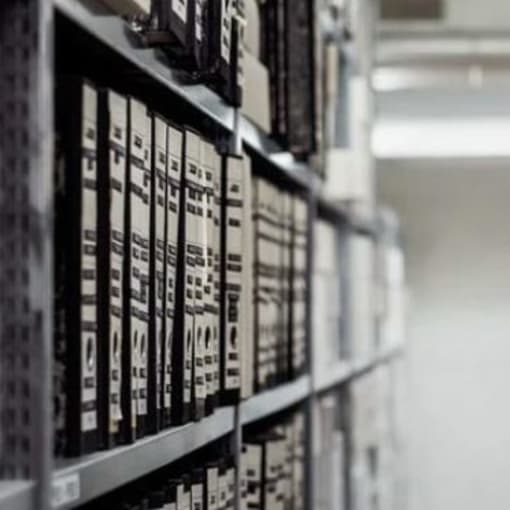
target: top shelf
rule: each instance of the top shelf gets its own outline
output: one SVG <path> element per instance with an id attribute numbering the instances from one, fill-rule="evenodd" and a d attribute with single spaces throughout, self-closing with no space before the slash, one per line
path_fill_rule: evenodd
<path id="1" fill-rule="evenodd" d="M 56 10 L 77 25 L 149 76 L 170 90 L 183 100 L 194 107 L 228 131 L 233 131 L 234 123 L 234 108 L 226 103 L 221 97 L 209 88 L 201 84 L 186 84 L 179 80 L 176 71 L 168 66 L 161 57 L 161 52 L 155 49 L 144 47 L 137 43 L 132 31 L 122 19 L 118 16 L 102 12 L 99 8 L 99 4 L 93 0 L 53 0 Z"/>

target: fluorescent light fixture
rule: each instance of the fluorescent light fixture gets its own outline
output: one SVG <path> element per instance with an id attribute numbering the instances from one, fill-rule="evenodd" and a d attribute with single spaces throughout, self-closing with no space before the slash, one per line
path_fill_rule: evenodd
<path id="1" fill-rule="evenodd" d="M 372 136 L 372 149 L 375 157 L 381 159 L 418 158 L 472 158 L 495 157 L 510 157 L 510 120 L 491 118 L 450 118 L 445 120 L 431 119 L 394 119 L 390 120 L 380 119 L 375 124 Z"/>

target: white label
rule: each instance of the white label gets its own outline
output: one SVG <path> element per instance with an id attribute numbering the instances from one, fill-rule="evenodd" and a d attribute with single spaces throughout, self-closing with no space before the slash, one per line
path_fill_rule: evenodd
<path id="1" fill-rule="evenodd" d="M 233 0 L 221 0 L 222 5 L 221 20 L 221 57 L 228 65 L 230 62 L 231 36 L 232 10 L 232 6 Z"/>
<path id="2" fill-rule="evenodd" d="M 172 5 L 172 9 L 177 16 L 181 19 L 183 23 L 187 23 L 187 12 L 188 0 L 172 0 L 171 7 Z"/>
<path id="3" fill-rule="evenodd" d="M 51 503 L 53 508 L 57 508 L 79 500 L 81 491 L 80 484 L 80 478 L 78 472 L 70 475 L 58 478 L 53 480 L 52 485 Z"/>

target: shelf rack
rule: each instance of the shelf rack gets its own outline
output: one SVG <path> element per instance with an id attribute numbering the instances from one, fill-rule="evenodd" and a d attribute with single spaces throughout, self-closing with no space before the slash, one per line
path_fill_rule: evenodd
<path id="1" fill-rule="evenodd" d="M 74 508 L 180 458 L 213 441 L 230 434 L 238 435 L 240 428 L 301 403 L 305 403 L 309 419 L 314 399 L 318 394 L 353 380 L 400 354 L 401 350 L 393 349 L 363 362 L 341 362 L 323 374 L 315 374 L 311 363 L 309 373 L 296 380 L 256 395 L 235 407 L 220 408 L 211 416 L 199 422 L 161 432 L 128 446 L 58 463 L 52 468 L 50 441 L 51 416 L 48 410 L 39 412 L 44 415 L 34 421 L 34 428 L 40 425 L 41 429 L 32 435 L 42 441 L 41 452 L 32 452 L 36 460 L 32 467 L 33 481 L 0 482 L 0 510 L 41 510 Z M 45 41 L 49 46 L 38 52 L 35 61 L 26 63 L 27 68 L 41 79 L 37 86 L 39 114 L 43 116 L 37 132 L 51 132 L 53 103 L 51 91 L 53 82 L 51 41 L 54 35 L 56 14 L 79 27 L 142 73 L 227 132 L 245 148 L 267 161 L 274 171 L 275 179 L 306 191 L 319 216 L 325 216 L 354 231 L 371 236 L 376 234 L 376 226 L 372 222 L 353 217 L 347 208 L 325 197 L 307 165 L 297 160 L 237 110 L 229 105 L 215 92 L 203 85 L 184 83 L 157 50 L 144 47 L 139 38 L 134 37 L 122 19 L 102 12 L 96 0 L 27 0 L 37 13 L 33 30 L 39 41 Z M 32 165 L 43 169 L 38 179 L 28 182 L 40 202 L 51 208 L 51 187 L 33 188 L 40 180 L 51 176 L 51 158 L 52 136 L 46 136 L 33 157 Z M 34 380 L 47 379 L 50 372 L 51 332 L 51 305 L 43 304 L 38 310 L 45 316 L 45 331 L 40 348 L 43 362 L 35 366 Z M 52 210 L 36 209 L 46 243 L 50 243 L 49 229 L 44 229 Z M 44 409 L 49 399 L 49 389 L 45 386 L 38 395 Z M 51 274 L 43 270 L 41 279 Z M 313 344 L 309 330 L 309 349 Z"/>

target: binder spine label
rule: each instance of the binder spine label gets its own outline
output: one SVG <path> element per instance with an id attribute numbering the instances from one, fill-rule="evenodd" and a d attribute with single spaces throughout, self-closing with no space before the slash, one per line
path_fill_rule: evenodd
<path id="1" fill-rule="evenodd" d="M 82 121 L 81 131 L 82 139 L 81 188 L 82 197 L 81 224 L 81 306 L 81 380 L 81 432 L 95 431 L 98 427 L 97 410 L 97 299 L 97 154 L 97 92 L 91 87 L 83 84 L 82 91 Z"/>
<path id="2" fill-rule="evenodd" d="M 221 57 L 226 63 L 228 65 L 230 64 L 231 56 L 232 18 L 232 5 L 234 2 L 230 0 L 221 0 L 221 49 L 220 51 Z"/>
<path id="3" fill-rule="evenodd" d="M 171 0 L 171 7 L 173 12 L 180 18 L 183 23 L 187 23 L 188 1 L 190 0 Z"/>
<path id="4" fill-rule="evenodd" d="M 127 106 L 126 99 L 110 91 L 108 95 L 110 114 L 109 136 L 110 146 L 109 154 L 110 158 L 110 277 L 111 284 L 110 289 L 110 372 L 109 405 L 110 433 L 115 435 L 119 430 L 119 423 L 122 418 L 121 399 L 122 369 L 121 365 L 122 341 L 122 313 L 123 294 L 122 283 L 123 279 L 124 225 L 125 162 L 127 137 Z"/>

